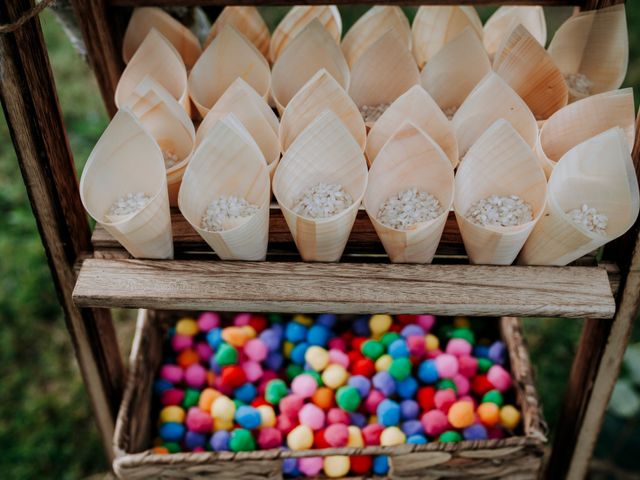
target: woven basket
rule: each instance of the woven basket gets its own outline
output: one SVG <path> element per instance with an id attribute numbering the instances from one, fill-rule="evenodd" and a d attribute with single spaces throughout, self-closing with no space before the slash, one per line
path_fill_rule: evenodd
<path id="1" fill-rule="evenodd" d="M 285 451 L 273 450 L 235 453 L 223 452 L 156 454 L 150 450 L 153 423 L 152 410 L 152 384 L 161 362 L 164 331 L 172 320 L 166 313 L 141 311 L 131 354 L 131 368 L 126 389 L 115 427 L 114 440 L 115 459 L 113 465 L 115 473 L 121 479 L 197 479 L 201 478 L 224 479 L 282 479 L 282 459 L 289 457 L 340 455 L 373 455 L 384 454 L 390 456 L 389 478 L 406 479 L 470 478 L 485 479 L 505 478 L 522 479 L 535 479 L 542 462 L 545 428 L 533 380 L 528 351 L 525 345 L 520 320 L 512 317 L 502 318 L 499 323 L 502 336 L 507 345 L 514 382 L 516 400 L 523 413 L 523 424 L 520 435 L 503 439 L 442 443 L 434 442 L 423 445 L 405 445 L 390 447 L 341 448 L 305 451 Z"/>

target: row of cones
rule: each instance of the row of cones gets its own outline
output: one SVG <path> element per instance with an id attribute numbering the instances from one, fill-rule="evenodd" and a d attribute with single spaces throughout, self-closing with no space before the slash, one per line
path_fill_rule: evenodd
<path id="1" fill-rule="evenodd" d="M 493 69 L 520 95 L 537 119 L 545 120 L 571 100 L 619 88 L 625 76 L 628 63 L 628 37 L 624 5 L 579 13 L 568 19 L 559 29 L 545 50 L 547 31 L 542 6 L 502 7 L 483 25 L 473 6 L 424 6 L 419 8 L 412 26 L 399 6 L 375 6 L 358 20 L 340 42 L 342 23 L 338 9 L 333 5 L 293 7 L 271 34 L 256 7 L 226 7 L 212 26 L 203 48 L 193 33 L 160 9 L 148 7 L 135 9 L 123 41 L 123 57 L 128 64 L 116 93 L 116 104 L 121 108 L 142 78 L 149 75 L 162 85 L 191 113 L 204 117 L 236 77 L 240 76 L 282 113 L 297 91 L 321 68 L 325 68 L 349 94 L 359 108 L 388 104 L 413 85 L 421 84 L 445 112 L 457 109 L 479 80 Z M 588 92 L 578 90 L 565 78 L 578 75 L 588 81 Z"/>

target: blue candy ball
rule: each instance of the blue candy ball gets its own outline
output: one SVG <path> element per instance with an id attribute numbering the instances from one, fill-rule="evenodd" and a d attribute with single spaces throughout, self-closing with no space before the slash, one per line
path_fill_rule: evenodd
<path id="1" fill-rule="evenodd" d="M 252 383 L 246 383 L 234 390 L 234 395 L 236 399 L 244 403 L 250 403 L 256 398 L 257 394 L 257 389 Z"/>
<path id="2" fill-rule="evenodd" d="M 212 328 L 207 334 L 206 338 L 209 345 L 216 351 L 223 341 L 222 336 L 222 330 L 219 328 Z"/>
<path id="3" fill-rule="evenodd" d="M 209 364 L 210 368 L 214 373 L 219 374 L 221 373 L 222 369 L 217 363 L 215 360 L 215 355 L 212 355 L 209 360 Z"/>
<path id="4" fill-rule="evenodd" d="M 436 383 L 439 378 L 439 376 L 436 368 L 436 364 L 434 360 L 430 359 L 424 361 L 419 365 L 417 375 L 421 382 L 428 384 L 432 384 Z"/>
<path id="5" fill-rule="evenodd" d="M 326 327 L 322 325 L 313 325 L 308 331 L 306 338 L 308 345 L 320 346 L 325 347 L 332 335 L 330 330 Z"/>
<path id="6" fill-rule="evenodd" d="M 356 375 L 351 377 L 350 377 L 348 381 L 348 385 L 353 387 L 357 389 L 360 394 L 361 398 L 366 398 L 371 390 L 371 381 L 366 377 L 362 375 Z"/>
<path id="7" fill-rule="evenodd" d="M 296 345 L 291 352 L 290 357 L 290 361 L 298 365 L 305 365 L 305 355 L 307 350 L 309 346 L 305 341 Z"/>
<path id="8" fill-rule="evenodd" d="M 211 438 L 209 443 L 211 447 L 214 451 L 229 451 L 230 432 L 223 430 L 221 430 L 214 433 Z"/>
<path id="9" fill-rule="evenodd" d="M 242 405 L 237 408 L 235 415 L 235 421 L 242 427 L 249 430 L 257 428 L 261 425 L 261 416 L 259 410 L 251 406 L 247 405 Z"/>
<path id="10" fill-rule="evenodd" d="M 153 388 L 154 394 L 158 396 L 162 395 L 163 392 L 170 389 L 174 388 L 173 384 L 167 380 L 163 379 L 158 379 L 154 381 Z"/>
<path id="11" fill-rule="evenodd" d="M 297 460 L 296 458 L 284 458 L 282 465 L 282 470 L 285 475 L 290 476 L 294 476 L 296 477 L 300 475 L 300 473 L 298 469 Z"/>
<path id="12" fill-rule="evenodd" d="M 398 403 L 394 401 L 389 399 L 385 399 L 378 405 L 376 413 L 377 415 L 378 423 L 386 427 L 391 426 L 395 426 L 399 424 L 401 416 L 401 412 L 400 407 Z"/>
<path id="13" fill-rule="evenodd" d="M 423 435 L 419 434 L 414 434 L 416 435 L 412 435 L 407 438 L 407 444 L 424 444 L 428 443 L 428 442 L 427 438 Z"/>
<path id="14" fill-rule="evenodd" d="M 352 322 L 352 330 L 356 336 L 364 337 L 368 337 L 370 334 L 369 321 L 369 317 L 360 317 Z"/>
<path id="15" fill-rule="evenodd" d="M 372 381 L 374 388 L 382 392 L 386 397 L 390 397 L 395 393 L 396 389 L 396 385 L 395 381 L 391 375 L 386 371 L 382 371 L 377 373 L 373 376 Z"/>
<path id="16" fill-rule="evenodd" d="M 373 457 L 372 468 L 374 474 L 381 475 L 386 475 L 389 470 L 389 460 L 388 456 L 382 455 Z"/>
<path id="17" fill-rule="evenodd" d="M 317 316 L 316 320 L 316 324 L 322 325 L 328 328 L 331 328 L 336 324 L 337 320 L 337 316 L 334 314 L 322 314 Z"/>
<path id="18" fill-rule="evenodd" d="M 204 447 L 206 442 L 206 437 L 204 434 L 192 431 L 187 431 L 185 437 L 184 442 L 187 449 L 192 450 L 197 447 Z"/>
<path id="19" fill-rule="evenodd" d="M 401 424 L 401 429 L 407 437 L 418 434 L 424 434 L 424 429 L 420 421 L 416 419 L 417 420 L 410 420 L 406 421 Z"/>
<path id="20" fill-rule="evenodd" d="M 404 420 L 408 420 L 417 419 L 419 415 L 420 411 L 420 407 L 418 403 L 414 400 L 410 399 L 405 399 L 400 403 L 401 413 L 401 418 Z"/>
<path id="21" fill-rule="evenodd" d="M 180 442 L 184 436 L 186 428 L 183 424 L 171 422 L 161 424 L 159 431 L 159 435 L 163 441 L 168 442 Z"/>
<path id="22" fill-rule="evenodd" d="M 406 358 L 410 356 L 409 349 L 405 340 L 403 339 L 397 339 L 390 344 L 388 348 L 388 352 L 391 357 L 396 358 Z"/>
<path id="23" fill-rule="evenodd" d="M 419 386 L 417 381 L 412 377 L 410 376 L 396 383 L 396 388 L 398 396 L 403 399 L 409 399 L 415 396 Z"/>
<path id="24" fill-rule="evenodd" d="M 299 323 L 295 322 L 289 322 L 286 327 L 285 332 L 285 338 L 289 341 L 293 343 L 297 343 L 302 341 L 306 339 L 307 333 L 307 327 Z"/>
<path id="25" fill-rule="evenodd" d="M 404 327 L 401 331 L 401 336 L 405 337 L 414 336 L 414 335 L 419 336 L 425 336 L 426 334 L 424 330 L 421 326 L 414 324 L 409 324 Z"/>
<path id="26" fill-rule="evenodd" d="M 488 434 L 486 428 L 481 424 L 474 424 L 462 430 L 463 436 L 465 440 L 482 440 L 488 438 Z"/>
<path id="27" fill-rule="evenodd" d="M 474 347 L 473 352 L 475 357 L 482 358 L 489 358 L 489 351 L 490 347 L 488 346 L 482 345 L 478 345 Z"/>
<path id="28" fill-rule="evenodd" d="M 284 358 L 282 354 L 278 352 L 270 352 L 267 357 L 264 361 L 264 365 L 270 370 L 277 371 L 281 369 L 284 363 Z"/>

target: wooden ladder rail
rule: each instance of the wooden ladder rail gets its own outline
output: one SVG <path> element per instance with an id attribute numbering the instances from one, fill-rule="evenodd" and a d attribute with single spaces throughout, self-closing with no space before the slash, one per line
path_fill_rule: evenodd
<path id="1" fill-rule="evenodd" d="M 47 257 L 79 366 L 108 459 L 113 459 L 112 441 L 115 418 L 121 400 L 124 378 L 124 370 L 110 311 L 105 309 L 78 309 L 71 300 L 76 279 L 74 264 L 92 250 L 89 225 L 80 199 L 76 172 L 60 108 L 39 20 L 36 16 L 13 33 L 0 34 L 0 95 L 21 171 Z M 1 0 L 0 5 L 0 23 L 11 23 L 35 5 L 33 0 Z"/>

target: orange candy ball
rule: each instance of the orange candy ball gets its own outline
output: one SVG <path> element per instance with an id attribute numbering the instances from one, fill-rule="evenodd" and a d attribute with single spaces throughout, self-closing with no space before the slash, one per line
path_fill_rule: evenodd
<path id="1" fill-rule="evenodd" d="M 194 364 L 199 362 L 199 357 L 197 353 L 192 349 L 185 349 L 178 355 L 176 360 L 178 365 L 184 369 Z"/>
<path id="2" fill-rule="evenodd" d="M 449 423 L 454 427 L 460 429 L 466 428 L 474 423 L 475 419 L 473 402 L 468 401 L 457 401 L 449 408 L 448 417 Z"/>
<path id="3" fill-rule="evenodd" d="M 500 419 L 500 407 L 494 403 L 486 402 L 479 405 L 477 409 L 477 413 L 481 423 L 488 427 L 493 427 L 499 423 Z"/>
<path id="4" fill-rule="evenodd" d="M 211 388 L 206 388 L 201 392 L 198 404 L 199 408 L 204 411 L 209 412 L 211 411 L 211 407 L 213 403 L 218 397 L 222 395 L 219 391 Z"/>
<path id="5" fill-rule="evenodd" d="M 334 391 L 327 387 L 319 387 L 312 396 L 310 401 L 323 410 L 327 410 L 331 408 L 335 405 Z"/>
<path id="6" fill-rule="evenodd" d="M 245 343 L 249 340 L 247 333 L 242 327 L 231 326 L 223 329 L 221 335 L 223 340 L 229 344 L 235 347 L 243 347 Z"/>

